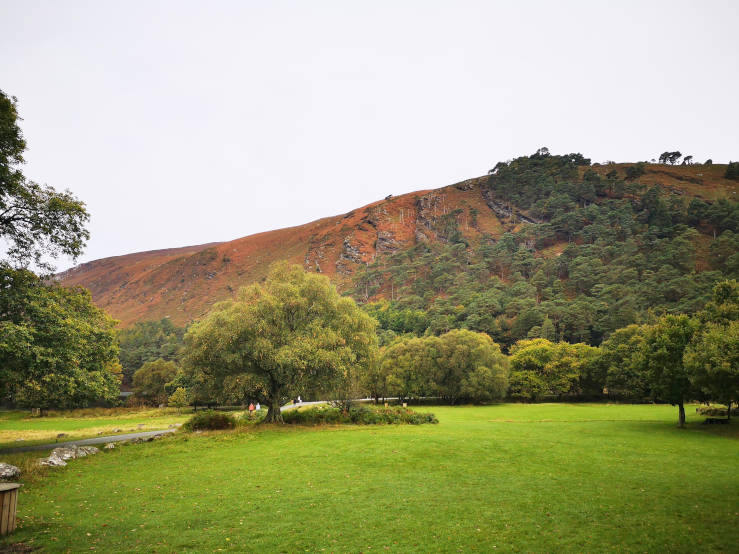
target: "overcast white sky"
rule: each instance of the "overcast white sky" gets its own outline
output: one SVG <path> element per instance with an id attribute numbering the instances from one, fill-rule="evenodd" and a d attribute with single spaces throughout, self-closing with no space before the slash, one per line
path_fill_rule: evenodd
<path id="1" fill-rule="evenodd" d="M 0 0 L 0 88 L 18 99 L 28 145 L 26 175 L 36 181 L 71 190 L 88 204 L 92 237 L 82 261 L 138 251 L 226 240 L 342 213 L 388 195 L 441 186 L 484 173 L 498 161 L 529 153 L 546 144 L 554 153 L 579 151 L 596 161 L 649 159 L 670 148 L 719 162 L 739 159 L 739 2 L 731 1 L 540 1 L 258 1 L 58 1 Z M 71 266 L 70 260 L 59 260 L 59 270 Z"/>

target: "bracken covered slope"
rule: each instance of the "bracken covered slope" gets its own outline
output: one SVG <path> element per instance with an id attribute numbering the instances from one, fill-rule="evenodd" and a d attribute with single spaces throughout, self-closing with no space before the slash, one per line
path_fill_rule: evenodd
<path id="1" fill-rule="evenodd" d="M 456 227 L 471 245 L 485 236 L 495 238 L 526 223 L 530 219 L 526 212 L 513 208 L 514 218 L 510 217 L 510 206 L 496 200 L 484 186 L 487 177 L 478 177 L 442 188 L 390 197 L 342 215 L 321 219 L 304 225 L 261 233 L 227 242 L 131 254 L 88 262 L 58 275 L 59 280 L 66 286 L 80 285 L 90 289 L 95 302 L 126 326 L 135 322 L 169 317 L 174 323 L 182 325 L 200 317 L 216 302 L 232 297 L 240 287 L 263 278 L 274 261 L 286 260 L 330 276 L 340 290 L 345 290 L 352 284 L 352 275 L 362 266 L 381 256 L 401 251 L 422 242 L 446 242 L 444 227 L 449 218 L 455 218 Z M 737 182 L 722 178 L 726 166 L 670 166 L 650 164 L 640 182 L 647 185 L 661 184 L 667 192 L 699 197 L 711 201 L 721 198 L 736 199 Z M 615 168 L 622 173 L 630 164 L 591 167 L 604 175 Z"/>

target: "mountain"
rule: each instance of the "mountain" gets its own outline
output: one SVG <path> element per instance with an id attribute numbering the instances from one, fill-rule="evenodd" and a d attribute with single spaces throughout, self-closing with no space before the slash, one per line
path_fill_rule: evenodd
<path id="1" fill-rule="evenodd" d="M 82 285 L 90 290 L 95 302 L 127 326 L 139 321 L 167 318 L 180 326 L 204 315 L 215 302 L 232 297 L 239 287 L 262 279 L 273 262 L 284 259 L 330 276 L 339 289 L 362 301 L 390 298 L 406 308 L 428 310 L 437 299 L 452 297 L 456 289 L 453 282 L 420 285 L 419 259 L 432 266 L 443 252 L 464 252 L 464 261 L 450 267 L 449 275 L 457 275 L 491 257 L 492 248 L 511 239 L 511 257 L 523 247 L 532 257 L 523 271 L 489 267 L 478 289 L 483 290 L 487 279 L 495 278 L 512 286 L 518 278 L 531 282 L 537 267 L 575 248 L 596 244 L 598 229 L 610 237 L 608 214 L 633 219 L 633 224 L 621 224 L 613 240 L 626 240 L 658 228 L 660 214 L 648 212 L 645 202 L 656 201 L 662 207 L 680 205 L 686 219 L 690 207 L 734 206 L 738 182 L 725 179 L 726 165 L 592 164 L 583 158 L 538 154 L 498 165 L 492 174 L 436 189 L 389 197 L 345 214 L 325 218 L 303 225 L 256 234 L 226 242 L 131 254 L 92 261 L 56 275 L 64 286 Z M 695 246 L 695 257 L 679 270 L 682 274 L 712 269 L 710 247 L 715 235 L 732 229 L 733 222 L 723 227 L 699 218 L 692 224 L 678 222 L 672 211 L 671 231 L 654 234 L 657 241 L 673 232 L 686 238 L 678 224 L 695 231 L 688 241 Z M 575 298 L 580 292 L 563 290 L 563 297 Z M 557 279 L 568 282 L 572 277 L 561 272 Z M 595 228 L 591 220 L 602 219 Z M 708 281 L 721 277 L 715 273 Z"/>

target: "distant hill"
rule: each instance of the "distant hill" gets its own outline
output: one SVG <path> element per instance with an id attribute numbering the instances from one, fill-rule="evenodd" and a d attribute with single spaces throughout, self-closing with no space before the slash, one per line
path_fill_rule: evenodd
<path id="1" fill-rule="evenodd" d="M 583 229 L 568 231 L 551 224 L 558 210 L 579 216 L 604 218 L 624 205 L 634 206 L 620 216 L 635 218 L 630 231 L 613 235 L 615 240 L 631 238 L 656 225 L 654 221 L 643 220 L 642 197 L 653 187 L 666 204 L 682 203 L 685 212 L 694 198 L 710 207 L 720 202 L 734 207 L 738 183 L 723 178 L 727 166 L 643 164 L 643 175 L 626 180 L 627 173 L 635 164 L 590 165 L 586 163 L 570 163 L 565 157 L 547 156 L 541 168 L 532 170 L 534 157 L 519 158 L 493 175 L 474 178 L 442 188 L 392 196 L 341 215 L 326 218 L 295 227 L 260 233 L 227 242 L 131 254 L 88 262 L 58 275 L 63 285 L 81 285 L 91 290 L 94 301 L 126 326 L 138 321 L 168 318 L 180 326 L 204 315 L 213 303 L 232 297 L 239 287 L 264 278 L 271 263 L 285 259 L 330 276 L 339 289 L 362 301 L 390 299 L 405 309 L 429 310 L 437 299 L 455 295 L 455 284 L 441 278 L 436 285 L 421 280 L 417 261 L 426 254 L 425 263 L 434 265 L 433 257 L 462 249 L 465 259 L 462 265 L 453 263 L 449 270 L 450 279 L 491 254 L 486 252 L 504 238 L 513 237 L 515 252 L 523 245 L 532 257 L 531 274 L 489 267 L 476 291 L 492 276 L 511 287 L 518 278 L 528 283 L 534 277 L 536 260 L 555 259 L 569 247 L 597 241 L 577 234 Z M 680 268 L 681 274 L 712 269 L 710 246 L 718 229 L 702 220 L 691 226 L 698 233 L 689 240 L 697 246 L 689 267 Z M 574 298 L 584 291 L 561 292 Z M 575 224 L 582 228 L 591 226 L 587 221 Z M 564 282 L 570 279 L 564 272 L 559 278 Z M 561 157 L 564 169 L 555 168 Z"/>

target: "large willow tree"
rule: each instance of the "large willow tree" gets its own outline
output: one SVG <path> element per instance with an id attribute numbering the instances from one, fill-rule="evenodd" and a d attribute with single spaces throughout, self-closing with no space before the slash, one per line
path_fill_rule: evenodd
<path id="1" fill-rule="evenodd" d="M 360 310 L 351 299 L 341 297 L 325 276 L 305 272 L 301 267 L 282 263 L 273 267 L 266 281 L 240 290 L 236 300 L 218 303 L 204 319 L 191 327 L 185 338 L 185 357 L 191 370 L 205 374 L 210 380 L 219 381 L 230 375 L 250 374 L 261 382 L 269 395 L 267 422 L 281 422 L 280 403 L 295 393 L 307 389 L 337 390 L 370 363 L 377 347 L 375 320 Z"/>

